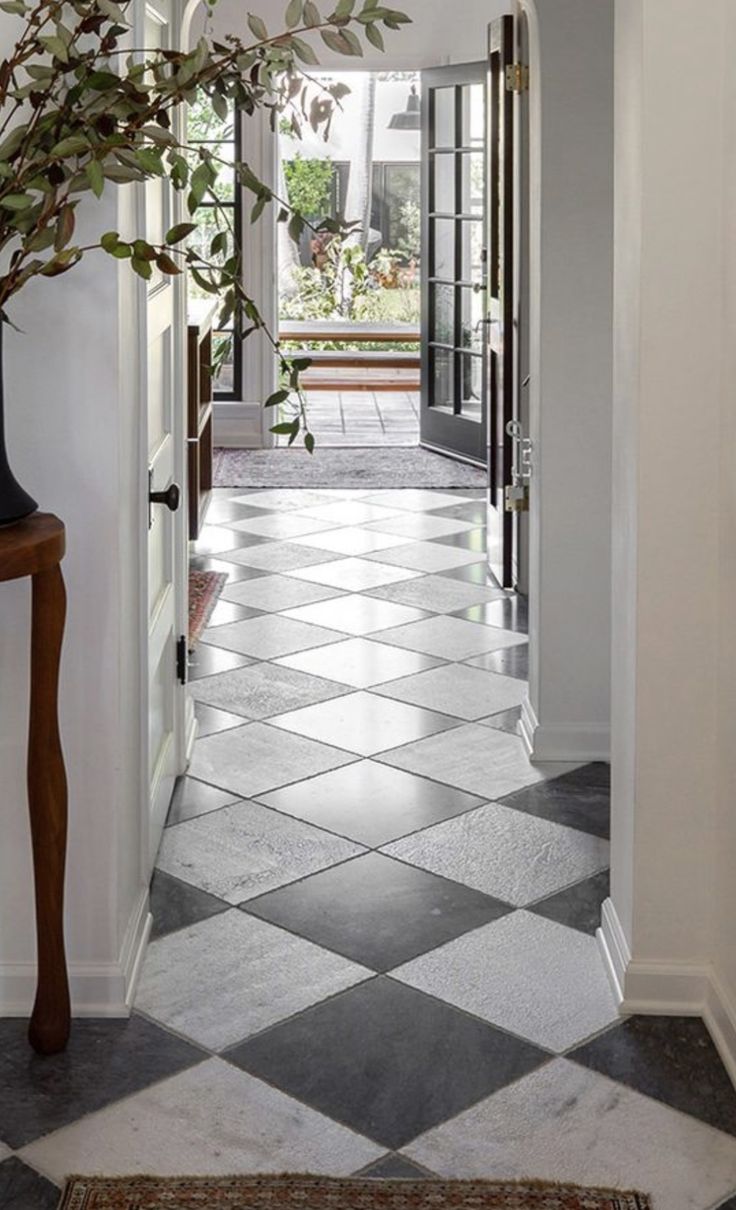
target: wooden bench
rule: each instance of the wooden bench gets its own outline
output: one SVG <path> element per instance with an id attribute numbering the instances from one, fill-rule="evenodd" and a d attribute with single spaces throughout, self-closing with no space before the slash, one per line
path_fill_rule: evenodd
<path id="1" fill-rule="evenodd" d="M 420 388 L 421 357 L 419 348 L 421 333 L 414 325 L 398 323 L 390 326 L 358 322 L 281 321 L 279 335 L 282 342 L 297 345 L 299 350 L 312 359 L 313 365 L 301 378 L 306 389 L 335 390 L 389 390 L 414 391 Z M 345 345 L 381 344 L 387 346 L 385 351 L 357 349 L 311 351 L 309 344 L 326 342 Z M 390 347 L 396 344 L 416 344 L 417 351 L 395 350 Z"/>

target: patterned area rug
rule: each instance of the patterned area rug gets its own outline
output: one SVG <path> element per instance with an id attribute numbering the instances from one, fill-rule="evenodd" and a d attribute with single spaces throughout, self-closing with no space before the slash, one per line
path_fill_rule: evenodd
<path id="1" fill-rule="evenodd" d="M 567 1186 L 527 1183 L 506 1183 L 355 1179 L 342 1180 L 294 1176 L 219 1178 L 70 1178 L 60 1210 L 652 1210 L 649 1199 L 639 1194 L 600 1190 L 588 1190 Z"/>
<path id="2" fill-rule="evenodd" d="M 391 489 L 396 488 L 484 488 L 487 476 L 483 470 L 418 447 L 386 448 L 318 448 L 312 456 L 302 449 L 249 450 L 215 449 L 214 469 L 215 487 L 254 488 L 262 487 L 297 488 Z"/>
<path id="3" fill-rule="evenodd" d="M 189 575 L 189 651 L 193 650 L 207 625 L 215 606 L 227 580 L 227 575 L 224 573 L 190 570 Z"/>

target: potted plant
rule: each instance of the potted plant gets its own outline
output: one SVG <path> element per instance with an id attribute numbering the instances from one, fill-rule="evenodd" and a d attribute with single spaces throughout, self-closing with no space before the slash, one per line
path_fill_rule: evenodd
<path id="1" fill-rule="evenodd" d="M 207 147 L 189 148 L 175 116 L 180 106 L 205 93 L 217 114 L 224 115 L 230 103 L 249 115 L 266 109 L 275 131 L 286 113 L 295 133 L 303 122 L 325 132 L 346 90 L 344 84 L 315 85 L 303 71 L 319 62 L 313 43 L 319 39 L 332 51 L 354 58 L 363 55 L 363 41 L 382 49 L 384 29 L 398 31 L 410 18 L 376 0 L 330 0 L 328 13 L 313 0 L 289 0 L 282 32 L 273 35 L 259 16 L 247 16 L 247 33 L 228 35 L 224 42 L 206 33 L 192 50 L 130 49 L 129 0 L 0 0 L 0 11 L 21 19 L 21 30 L 9 57 L 0 66 L 0 357 L 3 325 L 12 322 L 12 300 L 31 278 L 54 278 L 71 271 L 87 255 L 97 251 L 128 262 L 133 272 L 148 280 L 155 270 L 171 276 L 189 271 L 203 290 L 221 298 L 221 325 L 233 320 L 240 339 L 266 326 L 246 287 L 239 253 L 227 253 L 227 231 L 219 231 L 203 253 L 191 240 L 197 210 L 205 200 L 216 205 L 217 157 Z M 184 194 L 190 221 L 175 224 L 158 246 L 142 238 L 124 241 L 116 231 L 101 232 L 96 243 L 75 242 L 76 212 L 91 195 L 99 199 L 108 190 L 157 178 Z M 272 206 L 298 244 L 308 220 L 287 198 L 278 198 L 243 161 L 235 165 L 240 184 L 252 197 L 252 222 Z M 273 338 L 285 385 L 265 403 L 274 408 L 297 396 L 292 419 L 275 427 L 295 441 L 302 431 L 307 449 L 314 449 L 298 384 L 304 362 L 283 356 Z M 0 384 L 0 525 L 33 513 L 37 505 L 14 478 L 5 450 L 2 389 Z M 326 218 L 319 229 L 341 233 L 341 223 Z"/>

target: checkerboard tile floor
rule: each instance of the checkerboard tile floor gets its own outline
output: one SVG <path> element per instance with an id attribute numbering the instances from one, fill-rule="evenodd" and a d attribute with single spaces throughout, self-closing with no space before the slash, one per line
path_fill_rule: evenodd
<path id="1" fill-rule="evenodd" d="M 67 1172 L 223 1173 L 306 1169 L 340 1175 L 541 1178 L 638 1187 L 653 1193 L 656 1210 L 736 1210 L 736 1094 L 700 1021 L 618 1017 L 594 936 L 608 888 L 609 785 L 605 766 L 532 768 L 516 733 L 528 665 L 525 604 L 501 591 L 484 569 L 484 503 L 471 493 L 398 492 L 217 492 L 196 557 L 198 565 L 225 570 L 229 580 L 193 662 L 191 688 L 201 729 L 189 775 L 177 787 L 152 886 L 153 937 L 130 1021 L 76 1021 L 69 1052 L 46 1061 L 29 1054 L 22 1021 L 0 1021 L 0 1206 L 7 1210 L 52 1210 Z"/>

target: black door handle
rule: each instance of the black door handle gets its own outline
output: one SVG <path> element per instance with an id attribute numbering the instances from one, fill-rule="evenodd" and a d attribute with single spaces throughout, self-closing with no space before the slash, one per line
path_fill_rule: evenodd
<path id="1" fill-rule="evenodd" d="M 149 502 L 152 504 L 164 504 L 172 513 L 177 511 L 180 505 L 181 499 L 181 489 L 177 484 L 172 482 L 166 490 L 155 492 L 153 491 L 149 493 Z"/>

